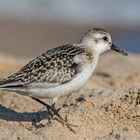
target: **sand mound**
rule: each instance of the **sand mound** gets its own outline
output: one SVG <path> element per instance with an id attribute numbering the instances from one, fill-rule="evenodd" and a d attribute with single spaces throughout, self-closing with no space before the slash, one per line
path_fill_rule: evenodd
<path id="1" fill-rule="evenodd" d="M 129 55 L 128 57 L 125 57 L 118 55 L 108 53 L 103 55 L 101 59 L 97 69 L 92 78 L 87 82 L 85 86 L 78 91 L 74 93 L 68 98 L 65 97 L 59 100 L 57 106 L 59 107 L 65 104 L 65 106 L 60 110 L 60 114 L 64 117 L 67 116 L 69 122 L 79 127 L 73 127 L 76 133 L 75 134 L 68 130 L 68 128 L 64 127 L 56 120 L 52 120 L 52 124 L 48 124 L 46 108 L 34 101 L 28 97 L 22 96 L 15 93 L 3 92 L 0 93 L 0 139 L 5 140 L 9 139 L 12 140 L 28 140 L 26 139 L 35 140 L 54 140 L 58 139 L 63 140 L 71 140 L 73 139 L 86 140 L 140 140 L 140 92 L 139 88 L 140 82 L 140 56 Z M 25 64 L 25 61 L 10 57 L 4 56 L 0 56 L 0 75 L 1 79 L 14 72 Z M 36 125 L 40 126 L 40 128 L 35 128 L 33 124 L 33 120 L 36 120 Z M 45 102 L 50 103 L 50 100 L 44 100 Z"/>

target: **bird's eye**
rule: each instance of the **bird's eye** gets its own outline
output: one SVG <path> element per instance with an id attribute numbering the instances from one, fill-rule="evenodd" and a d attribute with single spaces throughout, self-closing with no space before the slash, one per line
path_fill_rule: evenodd
<path id="1" fill-rule="evenodd" d="M 107 36 L 104 36 L 103 39 L 105 41 L 109 40 L 108 39 Z"/>

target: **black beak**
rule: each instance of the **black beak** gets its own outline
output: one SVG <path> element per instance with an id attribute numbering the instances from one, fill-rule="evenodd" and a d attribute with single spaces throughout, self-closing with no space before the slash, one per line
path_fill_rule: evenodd
<path id="1" fill-rule="evenodd" d="M 113 44 L 112 43 L 111 50 L 113 50 L 125 56 L 129 55 L 124 51 Z"/>

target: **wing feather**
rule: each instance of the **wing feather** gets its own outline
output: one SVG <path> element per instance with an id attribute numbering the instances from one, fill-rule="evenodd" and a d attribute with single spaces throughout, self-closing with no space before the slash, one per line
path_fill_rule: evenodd
<path id="1" fill-rule="evenodd" d="M 29 84 L 40 83 L 48 83 L 48 86 L 52 86 L 65 83 L 71 80 L 78 72 L 78 71 L 80 64 L 74 61 L 75 56 L 84 53 L 84 48 L 77 45 L 65 45 L 52 49 L 48 50 L 47 52 L 34 59 L 16 73 L 12 75 L 0 82 L 0 88 L 7 88 L 23 87 L 31 85 Z"/>

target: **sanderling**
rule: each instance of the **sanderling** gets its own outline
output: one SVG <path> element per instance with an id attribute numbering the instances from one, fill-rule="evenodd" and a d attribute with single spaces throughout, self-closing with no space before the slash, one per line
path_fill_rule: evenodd
<path id="1" fill-rule="evenodd" d="M 64 45 L 48 50 L 42 54 L 38 57 L 34 59 L 25 66 L 19 70 L 19 71 L 5 79 L 0 82 L 0 89 L 2 90 L 15 92 L 24 95 L 29 96 L 33 99 L 46 106 L 49 112 L 55 114 L 62 122 L 66 122 L 58 113 L 59 109 L 55 109 L 55 102 L 61 97 L 69 94 L 83 86 L 87 80 L 91 77 L 95 69 L 99 59 L 100 54 L 108 50 L 113 50 L 122 54 L 127 55 L 124 51 L 114 45 L 111 38 L 110 34 L 103 29 L 98 28 L 94 28 L 86 32 L 79 42 L 78 44 L 68 44 Z M 42 98 L 49 98 L 53 100 L 53 102 L 51 106 L 45 103 L 40 100 Z"/>

